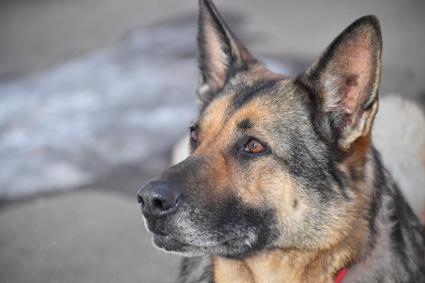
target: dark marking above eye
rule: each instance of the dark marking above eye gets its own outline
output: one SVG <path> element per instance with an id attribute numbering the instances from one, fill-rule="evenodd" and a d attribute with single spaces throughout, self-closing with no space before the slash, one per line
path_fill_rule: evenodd
<path id="1" fill-rule="evenodd" d="M 246 118 L 248 119 L 244 119 L 238 123 L 237 127 L 242 130 L 246 130 L 252 128 L 253 126 L 253 125 L 250 119 Z"/>

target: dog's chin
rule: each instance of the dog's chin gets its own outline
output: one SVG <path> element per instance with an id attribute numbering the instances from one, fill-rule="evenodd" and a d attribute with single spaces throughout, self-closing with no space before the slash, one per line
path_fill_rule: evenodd
<path id="1" fill-rule="evenodd" d="M 165 235 L 153 234 L 153 245 L 161 250 L 182 256 L 187 257 L 191 257 L 207 255 L 213 255 L 232 258 L 241 258 L 246 256 L 253 252 L 253 245 L 248 238 L 243 237 L 239 238 L 234 238 L 222 241 L 215 244 L 203 245 L 198 245 L 188 244 L 187 242 L 173 238 L 173 237 Z"/>
<path id="2" fill-rule="evenodd" d="M 189 257 L 200 256 L 206 254 L 206 252 L 193 245 L 187 244 L 171 237 L 170 236 L 154 234 L 152 239 L 154 246 L 161 250 L 182 256 Z"/>

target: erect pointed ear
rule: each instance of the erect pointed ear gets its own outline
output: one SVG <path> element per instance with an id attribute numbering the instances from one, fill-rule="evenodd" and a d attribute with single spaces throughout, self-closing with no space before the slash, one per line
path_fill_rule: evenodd
<path id="1" fill-rule="evenodd" d="M 229 29 L 218 12 L 211 0 L 199 0 L 200 10 L 199 8 L 198 38 L 200 79 L 198 91 L 198 95 L 201 103 L 201 108 L 204 108 L 224 86 L 231 73 L 240 69 L 248 68 L 249 64 L 255 61 L 255 60 L 234 34 Z"/>
<path id="2" fill-rule="evenodd" d="M 316 121 L 325 137 L 331 141 L 336 141 L 338 146 L 344 150 L 350 149 L 352 144 L 360 137 L 369 136 L 372 122 L 378 107 L 378 96 L 380 81 L 382 40 L 379 22 L 375 16 L 365 16 L 354 22 L 335 39 L 316 62 L 306 72 L 301 79 L 310 89 L 314 95 L 316 103 Z"/>

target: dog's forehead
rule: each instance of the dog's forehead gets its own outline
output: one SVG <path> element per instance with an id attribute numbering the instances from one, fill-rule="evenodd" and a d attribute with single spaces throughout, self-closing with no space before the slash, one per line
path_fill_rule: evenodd
<path id="1" fill-rule="evenodd" d="M 231 103 L 230 95 L 221 95 L 213 100 L 210 104 L 205 110 L 200 120 L 201 124 L 201 128 L 206 129 L 211 133 L 219 131 L 222 127 L 225 122 L 229 107 Z"/>
<path id="2" fill-rule="evenodd" d="M 276 107 L 282 109 L 291 107 L 286 101 L 285 97 L 292 95 L 293 91 L 290 80 L 280 76 L 274 77 L 262 77 L 255 80 L 240 79 L 240 78 L 230 81 L 222 91 L 221 95 L 218 95 L 205 110 L 200 120 L 202 128 L 207 129 L 209 133 L 215 133 L 225 128 L 236 129 L 242 123 L 248 121 L 253 122 L 254 125 L 264 125 L 275 120 L 286 113 L 276 111 Z"/>
<path id="3" fill-rule="evenodd" d="M 235 100 L 238 98 L 236 93 L 232 95 L 227 94 L 216 98 L 206 110 L 201 120 L 202 122 L 202 126 L 208 129 L 209 132 L 213 132 L 217 128 L 222 128 L 226 124 L 236 126 L 236 124 L 242 120 L 247 119 L 253 119 L 251 120 L 259 119 L 264 116 L 267 111 L 267 102 L 259 99 L 252 99 L 243 104 L 239 106 L 235 105 Z"/>

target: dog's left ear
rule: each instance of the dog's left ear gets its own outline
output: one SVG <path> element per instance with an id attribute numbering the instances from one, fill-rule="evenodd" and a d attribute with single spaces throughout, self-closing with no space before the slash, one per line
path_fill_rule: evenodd
<path id="1" fill-rule="evenodd" d="M 316 104 L 316 121 L 318 126 L 326 139 L 335 143 L 343 150 L 349 150 L 354 142 L 360 137 L 369 135 L 372 123 L 378 107 L 378 96 L 380 81 L 382 41 L 379 22 L 375 16 L 365 16 L 354 22 L 335 39 L 318 60 L 306 71 L 300 80 L 312 91 Z"/>
<path id="2" fill-rule="evenodd" d="M 198 95 L 200 102 L 201 109 L 205 108 L 223 88 L 231 74 L 236 71 L 248 68 L 250 63 L 256 61 L 253 57 L 236 36 L 229 29 L 218 12 L 211 0 L 199 0 L 198 43 L 200 79 L 198 90 Z"/>

